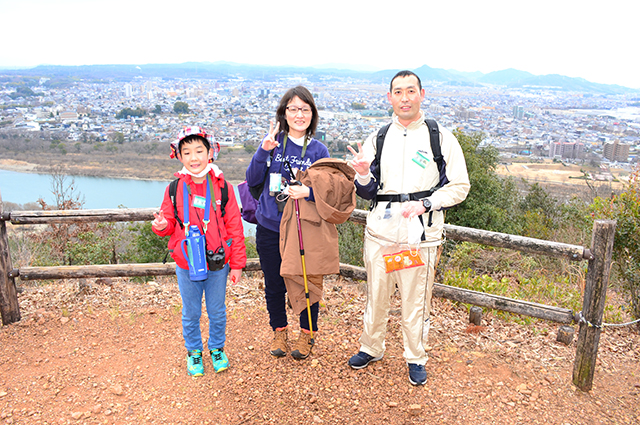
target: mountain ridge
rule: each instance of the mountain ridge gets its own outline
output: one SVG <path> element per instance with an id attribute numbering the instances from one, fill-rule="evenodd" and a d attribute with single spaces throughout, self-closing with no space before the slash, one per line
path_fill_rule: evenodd
<path id="1" fill-rule="evenodd" d="M 0 69 L 0 78 L 11 76 L 53 77 L 61 79 L 77 78 L 112 81 L 129 81 L 141 77 L 156 77 L 172 79 L 197 78 L 226 80 L 232 78 L 241 78 L 271 81 L 283 76 L 304 76 L 311 82 L 325 81 L 334 78 L 355 78 L 386 84 L 400 69 L 388 69 L 376 71 L 369 71 L 361 69 L 350 69 L 341 64 L 298 67 L 294 66 L 274 66 L 245 64 L 222 61 L 215 62 L 187 62 L 176 64 L 120 64 L 71 66 L 67 65 L 40 65 L 32 68 L 12 69 Z M 614 95 L 619 94 L 640 94 L 640 90 L 613 84 L 594 83 L 581 78 L 563 76 L 557 74 L 535 75 L 528 72 L 510 68 L 485 74 L 478 71 L 472 72 L 464 72 L 430 67 L 426 65 L 412 69 L 424 83 L 431 82 L 454 86 L 494 85 L 511 88 L 540 89 Z"/>

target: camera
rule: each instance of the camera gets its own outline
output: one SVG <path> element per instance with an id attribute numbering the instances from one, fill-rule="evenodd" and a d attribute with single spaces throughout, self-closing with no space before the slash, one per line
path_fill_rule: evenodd
<path id="1" fill-rule="evenodd" d="M 275 199 L 277 207 L 279 213 L 282 213 L 284 210 L 285 205 L 287 200 L 287 198 L 286 197 L 283 201 L 279 196 L 276 196 Z M 278 193 L 278 194 L 279 195 L 281 192 Z"/>
<path id="2" fill-rule="evenodd" d="M 209 271 L 216 271 L 220 270 L 224 267 L 225 263 L 225 252 L 224 247 L 220 246 L 215 251 L 211 250 L 206 250 L 206 259 Z"/>

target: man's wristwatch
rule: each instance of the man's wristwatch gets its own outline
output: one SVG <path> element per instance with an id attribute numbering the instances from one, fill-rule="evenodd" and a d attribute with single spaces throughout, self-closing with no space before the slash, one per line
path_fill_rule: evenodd
<path id="1" fill-rule="evenodd" d="M 425 213 L 431 211 L 432 205 L 431 201 L 427 198 L 425 198 L 421 200 L 423 205 L 425 209 Z"/>

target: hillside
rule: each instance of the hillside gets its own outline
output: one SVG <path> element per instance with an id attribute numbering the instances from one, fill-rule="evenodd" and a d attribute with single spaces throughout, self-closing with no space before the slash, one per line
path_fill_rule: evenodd
<path id="1" fill-rule="evenodd" d="M 63 154 L 55 150 L 50 150 L 44 155 L 35 153 L 49 144 L 43 143 L 42 147 L 34 146 L 30 149 L 0 149 L 0 168 L 9 170 L 18 171 L 49 173 L 54 167 L 62 167 L 69 175 L 160 180 L 171 180 L 175 172 L 180 170 L 182 166 L 178 160 L 170 158 L 168 143 L 130 143 L 118 146 L 118 151 L 96 150 L 90 150 L 86 152 L 71 152 Z M 240 147 L 223 147 L 216 163 L 223 171 L 226 179 L 234 183 L 241 182 L 245 178 L 244 174 L 252 155 Z M 3 141 L 0 141 L 0 148 L 2 148 Z M 153 149 L 146 148 L 155 145 Z"/>
<path id="2" fill-rule="evenodd" d="M 206 375 L 195 379 L 185 373 L 180 314 L 181 301 L 175 277 L 163 277 L 147 283 L 121 278 L 28 282 L 17 280 L 22 321 L 0 328 L 0 421 L 9 424 L 49 424 L 53 423 L 244 424 L 293 423 L 342 424 L 353 423 L 402 425 L 424 423 L 455 424 L 463 423 L 536 424 L 630 424 L 640 422 L 640 335 L 630 328 L 608 328 L 601 336 L 593 390 L 585 394 L 571 385 L 576 343 L 566 346 L 555 342 L 559 324 L 540 321 L 524 326 L 487 311 L 480 326 L 469 326 L 467 307 L 442 299 L 433 300 L 433 324 L 429 339 L 428 385 L 417 388 L 409 385 L 402 350 L 399 300 L 395 295 L 392 301 L 385 359 L 366 369 L 354 372 L 345 363 L 357 351 L 365 299 L 363 283 L 334 276 L 327 276 L 316 345 L 310 358 L 299 363 L 290 357 L 275 360 L 267 351 L 271 336 L 264 300 L 262 273 L 246 272 L 240 284 L 227 287 L 227 352 L 231 360 L 231 369 L 216 376 L 205 361 Z M 136 144 L 126 144 L 116 152 L 32 155 L 16 150 L 0 150 L 1 166 L 19 166 L 32 171 L 64 163 L 73 173 L 138 178 L 169 177 L 179 166 L 158 144 L 156 152 L 142 152 Z M 244 149 L 224 149 L 218 163 L 228 176 L 242 177 L 250 156 Z M 511 173 L 519 169 L 547 175 L 551 169 L 520 164 L 508 167 Z M 207 333 L 207 322 L 202 320 L 203 333 Z M 289 311 L 291 324 L 297 322 Z"/>
<path id="3" fill-rule="evenodd" d="M 379 424 L 400 425 L 430 423 L 447 424 L 632 424 L 640 422 L 640 336 L 626 328 L 608 328 L 601 336 L 593 390 L 585 394 L 571 385 L 575 340 L 569 347 L 555 342 L 558 325 L 546 322 L 523 326 L 487 314 L 479 327 L 469 326 L 466 308 L 441 299 L 434 299 L 433 323 L 429 338 L 428 385 L 416 388 L 409 384 L 402 351 L 398 297 L 392 301 L 385 359 L 360 371 L 351 370 L 345 362 L 358 348 L 364 302 L 363 284 L 333 277 L 327 278 L 315 348 L 308 360 L 276 359 L 267 353 L 271 335 L 264 301 L 261 273 L 250 274 L 227 291 L 228 322 L 226 351 L 230 359 L 230 369 L 220 374 L 213 373 L 210 361 L 205 361 L 205 377 L 193 378 L 186 375 L 180 320 L 180 296 L 173 276 L 142 284 L 120 279 L 88 279 L 84 281 L 58 281 L 45 285 L 20 283 L 21 322 L 0 328 L 0 421 L 7 424 L 50 424 L 54 423 L 111 424 Z"/>

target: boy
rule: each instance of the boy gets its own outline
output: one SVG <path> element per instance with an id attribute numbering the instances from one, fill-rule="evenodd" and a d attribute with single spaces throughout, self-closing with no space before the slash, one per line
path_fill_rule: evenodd
<path id="1" fill-rule="evenodd" d="M 232 186 L 226 183 L 220 169 L 211 163 L 216 159 L 220 148 L 218 143 L 200 127 L 187 127 L 180 132 L 176 141 L 171 144 L 171 157 L 177 157 L 183 165 L 183 169 L 175 174 L 178 179 L 174 200 L 175 206 L 171 199 L 169 185 L 166 190 L 160 211 L 152 223 L 153 231 L 160 236 L 171 235 L 168 247 L 176 263 L 176 274 L 183 305 L 182 312 L 183 335 L 187 352 L 187 371 L 192 376 L 202 376 L 204 372 L 202 357 L 203 345 L 200 327 L 203 292 L 209 321 L 209 338 L 207 344 L 216 373 L 228 369 L 228 359 L 224 351 L 226 324 L 226 312 L 225 299 L 227 276 L 234 285 L 240 280 L 242 271 L 246 264 L 246 257 L 243 228 L 239 209 Z M 190 273 L 189 264 L 195 261 L 198 250 L 188 248 L 185 239 L 195 225 L 205 238 L 207 255 L 200 262 L 207 265 L 197 276 Z M 228 200 L 225 205 L 223 200 L 226 189 Z"/>

